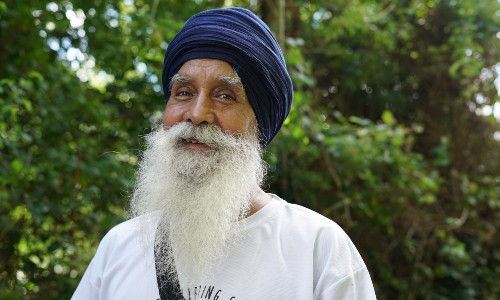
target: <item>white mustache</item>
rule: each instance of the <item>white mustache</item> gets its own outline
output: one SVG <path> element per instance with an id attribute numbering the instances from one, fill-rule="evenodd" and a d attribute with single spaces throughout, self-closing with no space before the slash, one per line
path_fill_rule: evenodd
<path id="1" fill-rule="evenodd" d="M 178 146 L 185 142 L 195 142 L 205 144 L 211 148 L 215 149 L 228 148 L 236 148 L 240 146 L 242 141 L 242 134 L 235 134 L 224 132 L 220 127 L 211 124 L 207 125 L 197 126 L 187 122 L 181 122 L 171 127 L 167 130 L 172 132 L 176 145 Z"/>

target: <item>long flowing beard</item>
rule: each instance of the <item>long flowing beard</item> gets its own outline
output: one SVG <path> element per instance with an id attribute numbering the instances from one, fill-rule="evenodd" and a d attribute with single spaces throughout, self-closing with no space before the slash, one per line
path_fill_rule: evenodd
<path id="1" fill-rule="evenodd" d="M 178 277 L 181 283 L 190 286 L 209 276 L 217 262 L 238 239 L 238 222 L 249 210 L 253 193 L 262 182 L 266 170 L 257 139 L 253 137 L 235 137 L 222 131 L 216 126 L 195 126 L 189 123 L 181 123 L 168 129 L 160 128 L 147 136 L 146 150 L 139 165 L 137 182 L 131 202 L 131 216 L 145 215 L 141 228 L 146 246 L 154 245 L 156 252 L 161 254 L 157 263 L 157 271 L 168 275 L 172 281 Z M 210 146 L 210 150 L 193 151 L 182 147 L 182 140 L 192 138 Z"/>

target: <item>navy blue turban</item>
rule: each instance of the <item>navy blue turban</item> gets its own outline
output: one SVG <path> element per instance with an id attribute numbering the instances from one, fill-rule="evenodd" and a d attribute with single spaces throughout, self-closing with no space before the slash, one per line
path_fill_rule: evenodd
<path id="1" fill-rule="evenodd" d="M 224 60 L 234 68 L 241 80 L 248 98 L 256 116 L 261 147 L 267 146 L 279 131 L 290 110 L 293 96 L 293 87 L 286 66 L 282 51 L 267 25 L 253 13 L 245 8 L 228 8 L 208 10 L 192 16 L 171 42 L 166 51 L 162 75 L 162 82 L 164 94 L 168 102 L 171 91 L 170 82 L 172 78 L 187 60 L 203 58 Z"/>

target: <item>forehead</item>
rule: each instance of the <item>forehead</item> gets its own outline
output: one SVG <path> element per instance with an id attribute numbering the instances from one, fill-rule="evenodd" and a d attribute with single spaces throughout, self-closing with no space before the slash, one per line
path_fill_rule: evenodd
<path id="1" fill-rule="evenodd" d="M 213 59 L 193 59 L 185 62 L 181 67 L 177 73 L 183 75 L 189 75 L 207 73 L 213 74 L 220 75 L 222 74 L 239 78 L 236 72 L 229 63 L 221 60 Z"/>

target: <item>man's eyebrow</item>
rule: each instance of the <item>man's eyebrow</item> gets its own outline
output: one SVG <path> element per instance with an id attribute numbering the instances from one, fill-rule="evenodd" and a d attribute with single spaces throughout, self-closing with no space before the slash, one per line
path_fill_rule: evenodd
<path id="1" fill-rule="evenodd" d="M 169 88 L 172 89 L 172 88 L 175 83 L 180 83 L 178 82 L 184 83 L 189 81 L 191 79 L 187 76 L 176 73 L 172 78 L 169 84 Z"/>
<path id="2" fill-rule="evenodd" d="M 221 75 L 217 78 L 220 82 L 232 87 L 233 88 L 243 88 L 243 86 L 241 80 L 237 74 L 230 73 L 228 74 Z M 172 89 L 173 85 L 177 83 L 185 83 L 190 81 L 190 77 L 188 76 L 177 73 L 172 78 L 169 84 L 169 88 Z"/>
<path id="3" fill-rule="evenodd" d="M 243 88 L 243 86 L 241 80 L 237 74 L 229 73 L 231 74 L 222 75 L 218 77 L 219 81 L 232 87 L 233 88 Z"/>

